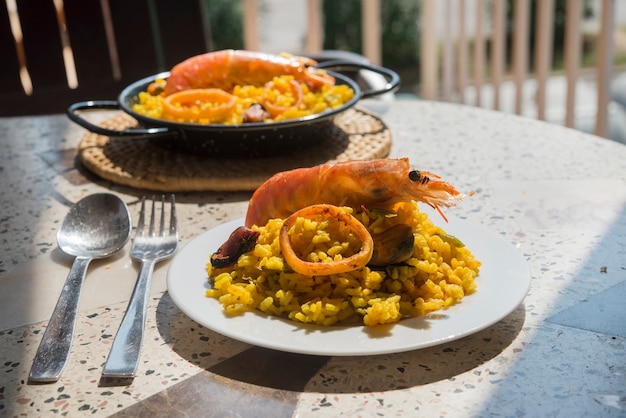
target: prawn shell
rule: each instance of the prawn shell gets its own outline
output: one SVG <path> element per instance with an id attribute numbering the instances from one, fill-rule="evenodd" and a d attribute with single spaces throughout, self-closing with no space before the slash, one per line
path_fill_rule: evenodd
<path id="1" fill-rule="evenodd" d="M 164 92 L 166 96 L 181 90 L 203 88 L 218 88 L 229 91 L 236 85 L 246 85 L 250 84 L 260 86 L 272 80 L 274 76 L 291 75 L 298 81 L 306 84 L 312 89 L 316 90 L 325 85 L 334 85 L 335 81 L 334 77 L 325 71 L 313 67 L 318 62 L 305 57 L 276 55 L 253 51 L 230 49 L 205 53 L 191 57 L 174 66 L 164 88 Z"/>
<path id="2" fill-rule="evenodd" d="M 441 180 L 434 174 L 424 171 L 413 170 L 407 158 L 383 159 L 326 164 L 277 173 L 268 180 L 255 191 L 249 203 L 245 222 L 246 226 L 263 225 L 271 218 L 285 218 L 294 212 L 308 206 L 318 204 L 328 204 L 341 206 L 389 209 L 399 202 L 412 200 L 420 201 L 436 208 L 454 206 L 459 199 L 463 197 L 453 186 Z"/>

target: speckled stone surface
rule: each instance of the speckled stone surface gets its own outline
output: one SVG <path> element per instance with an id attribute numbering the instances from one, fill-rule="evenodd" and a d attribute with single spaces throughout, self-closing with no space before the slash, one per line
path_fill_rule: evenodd
<path id="1" fill-rule="evenodd" d="M 297 355 L 253 347 L 216 334 L 186 317 L 172 302 L 165 289 L 166 261 L 157 266 L 152 288 L 144 346 L 137 377 L 130 381 L 103 381 L 99 375 L 132 290 L 137 271 L 126 249 L 111 258 L 91 263 L 81 299 L 80 315 L 70 359 L 59 383 L 28 385 L 27 375 L 42 334 L 73 260 L 57 249 L 55 234 L 70 205 L 90 193 L 108 191 L 117 194 L 128 204 L 135 218 L 141 190 L 128 189 L 99 179 L 79 167 L 75 149 L 84 131 L 61 116 L 0 119 L 0 371 L 0 415 L 25 417 L 52 416 L 200 416 L 271 417 L 542 416 L 626 416 L 626 339 L 623 333 L 626 304 L 617 303 L 626 283 L 626 146 L 611 141 L 526 118 L 452 104 L 411 101 L 367 102 L 368 107 L 378 113 L 393 132 L 392 156 L 409 156 L 414 166 L 438 173 L 462 190 L 475 190 L 475 195 L 447 213 L 490 228 L 514 245 L 528 262 L 532 278 L 530 292 L 519 307 L 497 324 L 460 340 L 420 350 L 376 356 L 330 357 Z M 181 193 L 177 195 L 181 245 L 210 228 L 244 214 L 249 193 Z"/>

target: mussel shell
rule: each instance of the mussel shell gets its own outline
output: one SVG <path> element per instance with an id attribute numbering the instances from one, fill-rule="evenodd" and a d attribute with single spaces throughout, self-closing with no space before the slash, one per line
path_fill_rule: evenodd
<path id="1" fill-rule="evenodd" d="M 405 224 L 397 224 L 383 232 L 372 236 L 373 242 L 373 254 L 369 264 L 375 266 L 385 266 L 402 262 L 407 260 L 413 255 L 414 243 L 414 236 L 412 227 Z"/>

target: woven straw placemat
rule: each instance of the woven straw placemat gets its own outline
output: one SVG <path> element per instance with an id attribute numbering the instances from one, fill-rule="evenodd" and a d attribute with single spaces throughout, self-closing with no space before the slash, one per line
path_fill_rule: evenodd
<path id="1" fill-rule="evenodd" d="M 252 158 L 246 157 L 212 157 L 183 152 L 173 151 L 155 143 L 152 139 L 119 137 L 113 138 L 89 132 L 84 135 L 78 149 L 80 160 L 86 168 L 98 176 L 118 184 L 143 189 L 164 192 L 207 191 L 252 191 L 277 172 L 302 167 L 308 167 L 329 162 L 383 158 L 389 154 L 392 140 L 390 130 L 379 117 L 362 108 L 354 107 L 338 115 L 333 122 L 338 129 L 333 129 L 314 146 L 305 150 L 296 150 L 279 156 Z M 136 120 L 122 112 L 100 124 L 111 129 L 124 129 L 138 125 Z"/>

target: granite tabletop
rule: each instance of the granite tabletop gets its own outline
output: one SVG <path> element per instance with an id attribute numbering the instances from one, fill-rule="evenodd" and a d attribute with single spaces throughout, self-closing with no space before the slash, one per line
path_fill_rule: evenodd
<path id="1" fill-rule="evenodd" d="M 91 174 L 77 159 L 77 146 L 85 132 L 62 115 L 0 118 L 0 415 L 17 417 L 60 416 L 136 416 L 302 417 L 481 416 L 626 416 L 626 146 L 612 141 L 532 119 L 460 105 L 421 101 L 371 101 L 362 103 L 381 117 L 394 134 L 390 157 L 408 157 L 414 166 L 438 173 L 461 190 L 474 190 L 474 195 L 446 213 L 492 231 L 516 249 L 527 263 L 532 283 L 524 301 L 499 322 L 465 337 L 422 349 L 376 355 L 352 356 L 304 355 L 254 346 L 215 333 L 186 316 L 168 294 L 165 281 L 170 261 L 157 264 L 151 288 L 145 338 L 137 377 L 126 379 L 101 379 L 101 371 L 134 286 L 138 266 L 129 256 L 130 245 L 110 258 L 93 261 L 86 276 L 70 359 L 58 383 L 36 384 L 27 381 L 32 361 L 73 259 L 58 248 L 55 235 L 71 204 L 94 192 L 116 193 L 137 217 L 139 198 L 147 192 L 119 185 Z M 245 214 L 250 192 L 182 192 L 176 194 L 181 248 L 208 230 Z"/>

